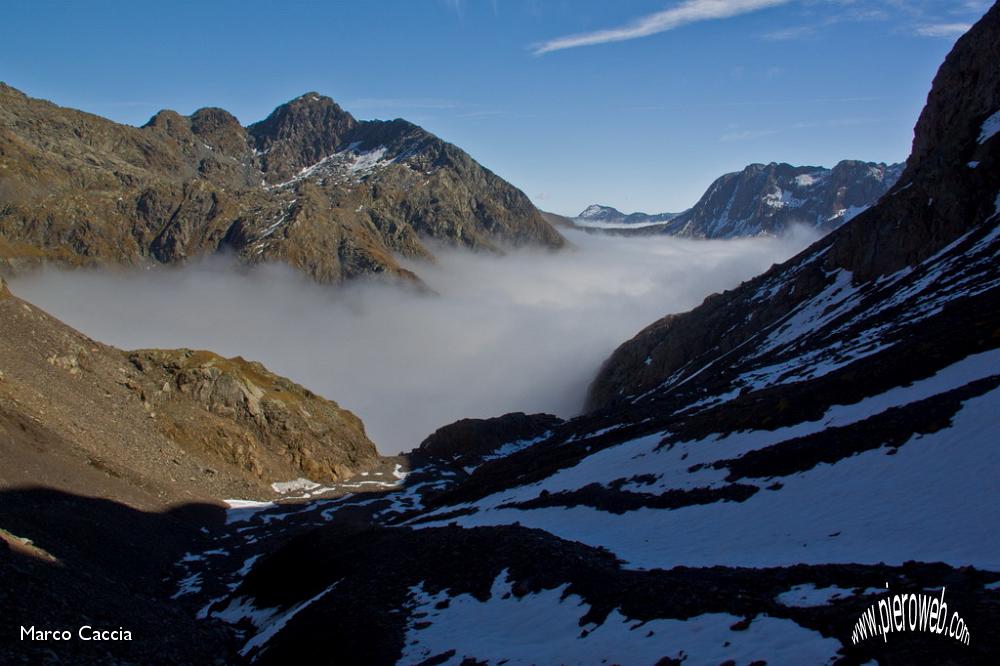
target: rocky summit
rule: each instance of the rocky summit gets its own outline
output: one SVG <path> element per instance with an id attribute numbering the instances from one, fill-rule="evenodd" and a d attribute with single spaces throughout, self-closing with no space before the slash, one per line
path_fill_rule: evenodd
<path id="1" fill-rule="evenodd" d="M 232 252 L 244 263 L 282 262 L 325 284 L 376 274 L 412 281 L 417 277 L 400 265 L 397 257 L 429 260 L 433 255 L 422 239 L 429 238 L 448 245 L 498 252 L 509 246 L 534 245 L 558 249 L 565 242 L 523 193 L 477 163 L 467 153 L 405 120 L 358 121 L 329 98 L 312 92 L 282 105 L 264 120 L 244 128 L 234 116 L 219 108 L 203 108 L 188 116 L 161 110 L 142 128 L 120 125 L 100 117 L 34 99 L 0 83 L 0 267 L 15 271 L 44 262 L 70 266 L 174 264 L 211 253 Z"/>

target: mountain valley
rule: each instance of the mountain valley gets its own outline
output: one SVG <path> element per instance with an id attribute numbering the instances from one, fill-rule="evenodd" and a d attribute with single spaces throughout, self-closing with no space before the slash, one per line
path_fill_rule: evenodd
<path id="1" fill-rule="evenodd" d="M 538 211 L 526 196 L 460 151 L 408 121 L 358 121 L 328 98 L 308 92 L 246 128 L 225 111 L 160 112 L 138 129 L 0 89 L 0 295 L 0 607 L 21 626 L 127 628 L 133 641 L 0 642 L 0 663 L 161 664 L 804 664 L 994 663 L 1000 648 L 1000 507 L 997 501 L 1000 370 L 1000 2 L 954 44 L 933 80 L 905 165 L 843 161 L 831 169 L 760 163 L 718 179 L 690 211 L 652 216 L 593 205 L 576 220 Z M 407 452 L 386 451 L 338 387 L 367 382 L 385 389 L 372 400 L 404 419 L 443 399 L 463 404 L 516 378 L 519 396 L 556 392 L 543 357 L 558 357 L 580 409 L 471 413 L 408 440 Z M 178 316 L 215 331 L 215 351 L 153 345 L 127 351 L 98 341 L 54 317 L 71 305 L 107 328 L 179 335 Z M 916 599 L 938 594 L 966 632 L 917 631 Z M 594 362 L 594 352 L 625 321 L 632 336 Z M 60 292 L 59 312 L 44 310 L 24 292 Z M 799 224 L 813 233 L 806 248 L 783 240 Z M 216 277 L 204 262 L 222 252 L 236 256 Z M 66 278 L 106 296 L 101 308 L 70 286 Z M 595 257 L 602 251 L 620 264 L 610 280 Z M 437 366 L 453 393 L 439 394 L 428 366 Z M 274 351 L 262 364 L 229 346 Z M 360 312 L 376 326 L 338 330 Z M 536 352 L 518 365 L 503 348 Z M 480 337 L 495 345 L 470 364 Z M 503 327 L 487 314 L 516 313 Z"/>

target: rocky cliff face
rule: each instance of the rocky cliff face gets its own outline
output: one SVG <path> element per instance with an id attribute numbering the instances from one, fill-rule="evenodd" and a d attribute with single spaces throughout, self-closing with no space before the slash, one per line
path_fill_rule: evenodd
<path id="1" fill-rule="evenodd" d="M 420 238 L 424 236 L 456 246 L 498 251 L 509 245 L 561 246 L 564 241 L 521 192 L 476 163 L 469 155 L 405 120 L 359 122 L 328 98 L 311 92 L 277 108 L 267 119 L 244 128 L 228 111 L 204 108 L 188 117 L 161 110 L 142 128 L 130 127 L 32 98 L 0 83 L 0 265 L 14 270 L 46 261 L 72 265 L 172 263 L 223 250 L 233 250 L 243 263 L 278 262 L 289 264 L 321 282 L 337 282 L 365 275 L 383 274 L 413 281 L 416 277 L 399 266 L 396 257 L 431 258 Z"/>

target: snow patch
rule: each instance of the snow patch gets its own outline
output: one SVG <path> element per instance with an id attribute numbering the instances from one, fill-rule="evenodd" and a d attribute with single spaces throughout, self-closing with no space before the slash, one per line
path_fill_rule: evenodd
<path id="1" fill-rule="evenodd" d="M 412 616 L 420 619 L 408 626 L 401 664 L 416 664 L 454 649 L 454 655 L 442 663 L 456 665 L 468 657 L 494 664 L 540 664 L 657 663 L 665 656 L 685 659 L 685 663 L 714 664 L 732 660 L 743 664 L 765 659 L 768 663 L 828 663 L 836 657 L 840 644 L 792 621 L 758 615 L 744 632 L 731 629 L 742 618 L 724 613 L 708 613 L 684 620 L 662 619 L 643 622 L 626 616 L 614 608 L 601 625 L 580 622 L 591 608 L 579 595 L 566 595 L 567 585 L 518 598 L 511 593 L 512 585 L 503 571 L 494 582 L 489 600 L 479 601 L 467 593 L 451 597 L 446 592 L 430 595 L 421 585 L 411 588 Z M 448 600 L 447 608 L 436 608 L 436 604 Z"/>
<path id="2" fill-rule="evenodd" d="M 981 130 L 978 140 L 978 144 L 983 144 L 997 134 L 1000 130 L 1000 109 L 990 116 L 982 123 Z"/>
<path id="3" fill-rule="evenodd" d="M 519 523 L 526 527 L 544 529 L 559 537 L 609 549 L 634 568 L 644 569 L 683 566 L 740 566 L 763 567 L 846 562 L 900 564 L 908 560 L 941 561 L 954 566 L 974 565 L 989 570 L 1000 570 L 1000 533 L 991 527 L 1000 521 L 1000 505 L 980 501 L 994 492 L 995 480 L 1000 473 L 1000 450 L 996 446 L 996 414 L 1000 406 L 1000 388 L 965 402 L 948 427 L 931 434 L 915 435 L 890 457 L 885 448 L 871 450 L 781 478 L 781 489 L 760 491 L 743 502 L 719 502 L 670 510 L 644 508 L 617 515 L 584 506 L 528 509 L 498 508 L 511 495 L 529 496 L 527 486 L 477 501 L 478 513 L 449 519 L 465 527 Z M 997 356 L 973 358 L 938 388 L 944 390 L 964 372 L 986 376 L 1000 374 Z M 753 447 L 776 435 L 782 440 L 793 433 L 754 432 L 730 434 L 732 448 Z M 935 390 L 932 384 L 917 383 L 910 387 L 898 387 L 885 403 L 915 400 Z M 662 479 L 686 476 L 677 470 L 654 462 L 646 447 L 647 460 L 635 460 L 633 469 L 658 470 Z M 872 414 L 876 404 L 859 405 L 834 408 L 843 412 L 838 421 Z M 585 460 L 575 472 L 592 476 L 603 456 L 615 455 L 608 449 Z M 623 468 L 603 471 L 603 478 L 628 475 Z M 556 486 L 560 473 L 543 482 L 546 487 Z M 962 515 L 980 516 L 976 521 L 955 520 Z M 616 453 L 623 464 L 626 452 L 621 445 Z M 631 454 L 643 453 L 637 442 L 632 444 Z M 828 427 L 828 418 L 810 428 Z M 720 444 L 704 443 L 701 448 L 713 449 Z M 567 485 L 582 486 L 580 478 Z"/>
<path id="4" fill-rule="evenodd" d="M 854 595 L 854 590 L 841 588 L 834 586 L 823 588 L 816 588 L 814 584 L 809 583 L 795 586 L 775 598 L 777 602 L 787 607 L 813 607 L 827 605 L 833 601 Z"/>
<path id="5" fill-rule="evenodd" d="M 283 629 L 294 616 L 335 588 L 338 583 L 334 583 L 313 597 L 273 617 L 273 620 L 268 621 L 262 630 L 247 642 L 240 651 L 241 656 L 245 657 L 253 650 L 267 646 L 267 642 Z"/>
<path id="6" fill-rule="evenodd" d="M 227 512 L 226 525 L 250 520 L 254 514 L 276 506 L 275 502 L 232 499 L 222 500 L 230 507 Z"/>
<path id="7" fill-rule="evenodd" d="M 282 494 L 287 494 L 292 492 L 305 491 L 310 491 L 320 487 L 320 484 L 304 478 L 297 478 L 299 479 L 281 482 L 276 482 L 271 484 L 272 489 L 277 493 Z"/>

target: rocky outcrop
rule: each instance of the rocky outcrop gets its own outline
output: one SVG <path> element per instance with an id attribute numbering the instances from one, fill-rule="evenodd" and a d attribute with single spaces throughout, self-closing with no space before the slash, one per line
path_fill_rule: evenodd
<path id="1" fill-rule="evenodd" d="M 544 435 L 563 423 L 562 419 L 550 414 L 527 414 L 519 412 L 486 419 L 463 419 L 438 429 L 423 441 L 413 455 L 450 461 L 458 459 L 464 464 L 479 461 L 505 447 L 516 448 Z"/>
<path id="2" fill-rule="evenodd" d="M 140 397 L 148 408 L 159 413 L 161 429 L 168 437 L 180 442 L 200 442 L 214 454 L 264 480 L 273 481 L 303 477 L 319 481 L 333 481 L 345 479 L 375 463 L 378 457 L 374 444 L 368 440 L 361 420 L 352 413 L 292 382 L 270 372 L 259 363 L 249 362 L 239 357 L 227 359 L 210 352 L 185 350 L 148 350 L 129 353 L 129 360 L 141 372 L 144 385 Z M 214 428 L 208 428 L 204 414 L 192 419 L 192 405 L 215 417 Z"/>
<path id="3" fill-rule="evenodd" d="M 509 245 L 561 246 L 564 241 L 520 191 L 487 170 L 460 149 L 403 120 L 359 122 L 330 99 L 311 92 L 277 108 L 267 119 L 244 128 L 228 111 L 205 107 L 186 117 L 172 111 L 161 111 L 140 129 L 35 99 L 0 83 L 0 267 L 18 271 L 43 263 L 128 266 L 149 263 L 174 264 L 223 250 L 233 251 L 242 263 L 282 262 L 326 284 L 377 273 L 411 282 L 418 279 L 395 258 L 428 259 L 433 256 L 421 240 L 424 236 L 452 245 L 497 252 Z"/>
<path id="4" fill-rule="evenodd" d="M 273 497 L 272 483 L 305 477 L 321 483 L 339 480 L 377 465 L 381 461 L 360 420 L 355 415 L 254 363 L 238 358 L 226 359 L 212 353 L 183 350 L 152 350 L 127 353 L 94 341 L 7 292 L 0 296 L 0 431 L 0 456 L 6 461 L 0 473 L 0 487 L 43 485 L 67 492 L 114 498 L 139 508 L 160 508 L 173 501 L 229 497 L 252 498 Z"/>

